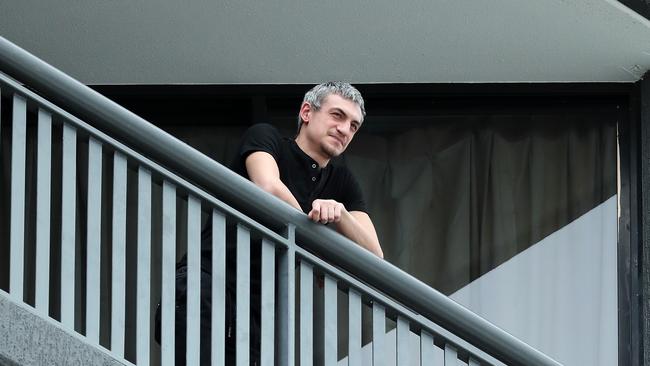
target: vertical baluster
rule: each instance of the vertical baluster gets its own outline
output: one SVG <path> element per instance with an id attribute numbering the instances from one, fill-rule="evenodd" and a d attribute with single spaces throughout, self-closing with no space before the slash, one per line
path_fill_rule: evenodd
<path id="1" fill-rule="evenodd" d="M 274 297 L 275 285 L 275 247 L 274 243 L 266 239 L 262 239 L 261 288 L 261 366 L 271 366 L 274 364 L 275 324 L 275 301 Z"/>
<path id="2" fill-rule="evenodd" d="M 88 143 L 88 171 L 87 222 L 87 241 L 86 308 L 86 336 L 92 344 L 99 344 L 100 320 L 100 284 L 101 262 L 100 258 L 101 248 L 101 195 L 102 173 L 102 145 L 95 138 L 90 137 Z"/>
<path id="3" fill-rule="evenodd" d="M 373 365 L 376 366 L 384 364 L 385 360 L 384 351 L 385 323 L 385 310 L 383 306 L 377 302 L 373 302 L 372 314 L 373 334 L 372 354 L 373 356 Z"/>
<path id="4" fill-rule="evenodd" d="M 176 253 L 176 197 L 175 186 L 164 180 L 163 185 L 162 210 L 162 259 L 161 314 L 161 364 L 164 366 L 173 366 L 175 362 L 175 275 Z"/>
<path id="5" fill-rule="evenodd" d="M 125 325 L 125 303 L 126 259 L 125 255 L 126 243 L 126 202 L 127 164 L 126 157 L 119 152 L 115 152 L 113 162 L 113 201 L 112 224 L 112 280 L 111 325 L 111 349 L 114 354 L 119 357 L 123 357 L 124 353 Z"/>
<path id="6" fill-rule="evenodd" d="M 200 315 L 201 277 L 200 267 L 201 263 L 200 233 L 201 213 L 201 205 L 198 199 L 190 195 L 187 200 L 187 270 L 187 315 L 186 360 L 188 366 L 199 365 L 200 347 L 200 341 L 201 337 L 200 330 Z"/>
<path id="7" fill-rule="evenodd" d="M 444 366 L 445 362 L 445 352 L 444 348 L 437 347 L 434 343 L 434 356 L 435 354 L 433 365 L 436 366 Z"/>
<path id="8" fill-rule="evenodd" d="M 300 346 L 299 350 L 300 356 L 300 365 L 311 365 L 313 362 L 313 271 L 312 266 L 304 261 L 300 261 Z"/>
<path id="9" fill-rule="evenodd" d="M 61 228 L 61 321 L 64 326 L 70 329 L 74 329 L 75 301 L 75 264 L 76 248 L 75 244 L 76 206 L 76 130 L 68 124 L 64 124 L 63 129 L 63 151 L 62 174 L 62 192 L 61 199 L 62 205 Z"/>
<path id="10" fill-rule="evenodd" d="M 51 154 L 52 132 L 52 119 L 51 114 L 43 110 L 39 110 L 38 116 L 37 157 L 37 187 L 36 238 L 36 288 L 35 307 L 41 314 L 47 316 L 49 308 L 49 295 L 50 249 L 51 179 Z"/>
<path id="11" fill-rule="evenodd" d="M 225 242 L 226 234 L 226 220 L 224 215 L 213 209 L 212 216 L 212 319 L 212 336 L 211 340 L 212 344 L 212 366 L 225 366 L 225 321 L 226 305 L 225 301 L 226 293 L 226 246 Z"/>
<path id="12" fill-rule="evenodd" d="M 444 355 L 445 366 L 457 366 L 458 361 L 457 355 L 457 351 L 455 347 L 449 344 L 445 344 Z"/>
<path id="13" fill-rule="evenodd" d="M 136 339 L 136 360 L 138 365 L 148 365 L 150 357 L 150 290 L 151 268 L 151 173 L 143 167 L 139 167 L 138 174 L 138 209 L 137 232 L 137 291 L 136 330 L 137 334 Z"/>
<path id="14" fill-rule="evenodd" d="M 278 365 L 287 366 L 294 366 L 295 362 L 295 246 L 295 226 L 288 224 L 286 233 L 289 245 L 286 251 L 281 253 L 278 264 L 278 300 L 277 304 L 278 312 L 278 351 L 277 356 Z"/>
<path id="15" fill-rule="evenodd" d="M 408 320 L 407 320 L 401 316 L 398 316 L 397 323 L 397 336 L 396 334 L 397 342 L 397 366 L 410 366 L 409 349 L 410 333 Z"/>
<path id="16" fill-rule="evenodd" d="M 237 264 L 236 275 L 236 366 L 249 366 L 250 330 L 250 321 L 249 317 L 250 311 L 250 234 L 247 228 L 240 224 L 237 227 L 237 245 L 236 260 Z"/>
<path id="17" fill-rule="evenodd" d="M 420 358 L 422 366 L 428 365 L 432 365 L 435 359 L 435 355 L 433 341 L 433 337 L 428 333 L 424 331 L 421 331 L 420 338 Z"/>
<path id="18" fill-rule="evenodd" d="M 351 288 L 350 287 L 348 294 L 349 319 L 348 336 L 349 340 L 348 351 L 348 358 L 350 366 L 361 364 L 362 331 L 362 317 L 361 296 L 358 292 Z"/>
<path id="19" fill-rule="evenodd" d="M 10 227 L 10 293 L 13 298 L 19 301 L 23 301 L 24 277 L 24 251 L 25 237 L 24 233 L 25 217 L 25 176 L 26 142 L 26 102 L 25 98 L 19 95 L 13 95 L 12 135 L 11 180 L 11 196 L 10 200 L 11 204 Z"/>
<path id="20" fill-rule="evenodd" d="M 480 366 L 480 362 L 470 357 L 468 364 L 470 366 Z"/>
<path id="21" fill-rule="evenodd" d="M 324 366 L 336 366 L 337 362 L 338 354 L 337 348 L 338 342 L 337 327 L 338 323 L 337 314 L 337 308 L 338 304 L 337 299 L 337 284 L 336 280 L 328 275 L 325 275 L 324 282 Z"/>

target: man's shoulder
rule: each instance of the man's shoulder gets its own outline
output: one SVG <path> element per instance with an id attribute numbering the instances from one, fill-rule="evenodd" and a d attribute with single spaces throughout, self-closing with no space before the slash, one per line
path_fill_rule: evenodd
<path id="1" fill-rule="evenodd" d="M 258 123 L 251 126 L 246 130 L 245 135 L 270 135 L 275 137 L 282 138 L 282 135 L 278 129 L 273 125 L 269 123 Z"/>
<path id="2" fill-rule="evenodd" d="M 259 123 L 249 127 L 245 132 L 242 138 L 242 148 L 244 152 L 261 148 L 265 150 L 268 148 L 276 150 L 281 149 L 285 149 L 289 139 L 283 135 L 277 127 L 268 123 Z"/>
<path id="3" fill-rule="evenodd" d="M 267 123 L 258 123 L 249 127 L 245 132 L 242 139 L 244 146 L 250 145 L 259 146 L 257 145 L 266 146 L 274 146 L 277 148 L 285 149 L 291 139 L 287 137 L 274 125 Z"/>

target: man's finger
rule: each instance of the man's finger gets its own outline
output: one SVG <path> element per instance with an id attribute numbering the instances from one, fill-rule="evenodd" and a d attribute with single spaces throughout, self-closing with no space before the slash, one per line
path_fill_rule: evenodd
<path id="1" fill-rule="evenodd" d="M 340 205 L 336 205 L 334 209 L 334 222 L 340 222 L 341 218 L 342 210 L 342 206 Z"/>
<path id="2" fill-rule="evenodd" d="M 335 205 L 330 205 L 328 208 L 328 222 L 332 222 L 335 221 Z"/>
<path id="3" fill-rule="evenodd" d="M 320 211 L 320 221 L 321 223 L 326 224 L 328 221 L 328 206 L 326 205 L 322 205 Z"/>
<path id="4" fill-rule="evenodd" d="M 315 222 L 317 222 L 321 220 L 321 207 L 320 203 L 317 200 L 312 203 L 312 210 L 309 215 L 311 219 Z"/>

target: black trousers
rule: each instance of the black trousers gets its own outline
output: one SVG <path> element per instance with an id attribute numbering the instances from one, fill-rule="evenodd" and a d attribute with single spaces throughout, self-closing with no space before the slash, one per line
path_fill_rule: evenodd
<path id="1" fill-rule="evenodd" d="M 175 365 L 180 366 L 186 366 L 186 339 L 187 317 L 187 266 L 181 266 L 176 273 L 176 300 L 175 323 Z M 211 365 L 211 337 L 212 277 L 210 273 L 201 270 L 200 330 L 200 365 Z M 231 365 L 235 364 L 235 352 L 236 346 L 235 325 L 235 283 L 227 280 L 226 293 L 226 314 L 222 314 L 225 318 L 225 365 Z M 259 365 L 260 324 L 259 319 L 259 296 L 251 296 L 251 303 L 250 336 L 251 344 L 250 355 L 251 365 Z M 161 308 L 159 304 L 156 312 L 155 339 L 160 345 Z M 252 283 L 253 294 L 258 293 L 256 283 Z M 232 279 L 233 276 L 226 276 Z"/>

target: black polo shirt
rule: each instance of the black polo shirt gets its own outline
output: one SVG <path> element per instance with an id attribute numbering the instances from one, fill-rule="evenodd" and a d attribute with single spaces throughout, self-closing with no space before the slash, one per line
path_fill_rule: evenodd
<path id="1" fill-rule="evenodd" d="M 316 199 L 332 199 L 343 204 L 348 211 L 366 211 L 366 207 L 359 184 L 345 164 L 341 156 L 330 160 L 326 167 L 320 168 L 314 160 L 301 150 L 294 140 L 282 136 L 276 128 L 268 124 L 258 124 L 249 128 L 245 133 L 239 146 L 237 154 L 230 166 L 231 169 L 249 180 L 245 164 L 246 159 L 252 152 L 263 151 L 273 156 L 278 166 L 281 180 L 289 189 L 300 205 L 303 212 L 308 213 L 311 209 L 312 202 Z M 203 271 L 211 273 L 212 246 L 211 240 L 212 234 L 211 220 L 208 220 L 202 231 L 201 246 L 201 267 Z M 229 226 L 227 244 L 229 252 L 235 249 L 236 243 L 232 240 L 234 227 Z M 251 267 L 259 267 L 259 253 L 251 257 Z M 186 255 L 178 262 L 177 267 L 186 266 L 187 260 Z M 233 266 L 234 254 L 228 254 L 229 266 Z"/>
<path id="2" fill-rule="evenodd" d="M 317 199 L 332 199 L 343 204 L 348 211 L 367 211 L 360 186 L 340 156 L 330 160 L 326 167 L 322 168 L 313 159 L 303 152 L 294 140 L 283 136 L 274 126 L 267 124 L 258 124 L 249 128 L 244 135 L 236 156 L 231 165 L 231 169 L 249 180 L 249 178 L 245 165 L 246 158 L 253 152 L 261 151 L 269 153 L 275 160 L 279 168 L 280 178 L 299 203 L 303 212 L 308 213 L 311 209 L 313 201 Z"/>

